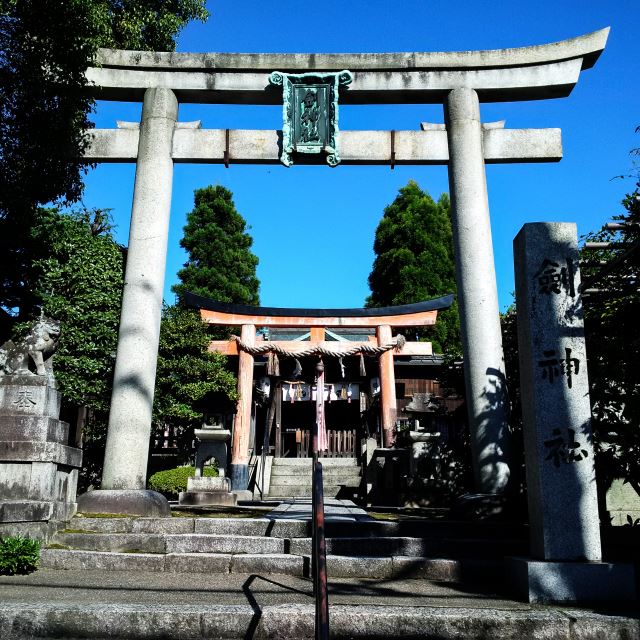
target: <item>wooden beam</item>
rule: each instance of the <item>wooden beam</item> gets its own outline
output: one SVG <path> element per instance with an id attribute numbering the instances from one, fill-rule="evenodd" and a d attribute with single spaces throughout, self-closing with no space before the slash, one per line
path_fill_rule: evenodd
<path id="1" fill-rule="evenodd" d="M 365 328 L 376 327 L 383 323 L 393 327 L 411 327 L 435 325 L 437 314 L 437 310 L 402 315 L 359 317 L 325 317 L 257 316 L 249 316 L 217 311 L 201 310 L 201 318 L 208 323 L 218 325 L 241 325 L 249 323 L 257 326 L 286 327 L 312 327 L 316 326 L 333 327 L 354 327 Z"/>

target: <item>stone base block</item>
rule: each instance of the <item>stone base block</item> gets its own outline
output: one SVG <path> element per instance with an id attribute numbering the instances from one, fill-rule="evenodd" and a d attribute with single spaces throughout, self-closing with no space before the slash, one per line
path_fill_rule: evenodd
<path id="1" fill-rule="evenodd" d="M 191 491 L 181 492 L 179 496 L 179 504 L 191 506 L 235 506 L 238 502 L 235 494 L 231 492 L 222 490 L 218 491 L 213 490 L 211 491 Z"/>
<path id="2" fill-rule="evenodd" d="M 53 517 L 54 503 L 46 501 L 3 501 L 0 505 L 0 522 L 23 522 L 30 521 L 34 522 L 50 520 Z"/>
<path id="3" fill-rule="evenodd" d="M 507 580 L 516 591 L 518 596 L 531 603 L 584 603 L 632 601 L 636 598 L 634 568 L 631 564 L 614 563 L 544 561 L 525 558 L 512 557 L 506 559 Z"/>
<path id="4" fill-rule="evenodd" d="M 150 517 L 170 517 L 171 513 L 168 501 L 162 494 L 148 490 L 95 490 L 78 496 L 78 512 L 86 514 L 95 513 L 123 514 Z"/>
<path id="5" fill-rule="evenodd" d="M 18 415 L 58 418 L 60 410 L 61 397 L 54 382 L 48 376 L 28 375 L 18 375 L 4 376 L 0 378 L 0 415 L 20 416 Z"/>
<path id="6" fill-rule="evenodd" d="M 217 477 L 206 477 L 190 477 L 187 481 L 187 492 L 220 491 L 229 492 L 231 489 L 231 483 L 229 478 L 223 476 Z"/>
<path id="7" fill-rule="evenodd" d="M 60 527 L 60 523 L 52 521 L 41 521 L 39 522 L 10 522 L 0 523 L 0 537 L 19 536 L 40 540 L 46 543 L 54 536 Z"/>

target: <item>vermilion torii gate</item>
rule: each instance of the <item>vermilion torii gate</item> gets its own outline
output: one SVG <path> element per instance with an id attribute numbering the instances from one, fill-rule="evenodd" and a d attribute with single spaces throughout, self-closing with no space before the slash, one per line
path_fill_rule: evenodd
<path id="1" fill-rule="evenodd" d="M 230 341 L 213 341 L 209 349 L 239 357 L 238 378 L 238 407 L 232 436 L 231 477 L 233 490 L 242 490 L 247 488 L 254 355 L 272 353 L 284 350 L 290 355 L 312 352 L 337 357 L 355 354 L 376 354 L 379 358 L 382 433 L 384 447 L 391 447 L 394 441 L 397 409 L 395 388 L 394 355 L 432 355 L 430 342 L 405 342 L 392 338 L 392 329 L 435 325 L 438 310 L 449 308 L 453 301 L 453 295 L 413 304 L 383 308 L 359 309 L 299 309 L 256 307 L 244 305 L 221 303 L 188 293 L 184 300 L 190 305 L 200 309 L 202 320 L 213 325 L 241 326 L 241 337 Z M 256 327 L 282 327 L 310 329 L 310 341 L 256 342 Z M 325 327 L 354 328 L 376 328 L 375 342 L 325 342 Z"/>
<path id="2" fill-rule="evenodd" d="M 100 100 L 143 101 L 141 124 L 122 123 L 118 130 L 94 130 L 86 156 L 87 162 L 137 162 L 122 311 L 102 487 L 92 501 L 119 499 L 119 492 L 144 489 L 154 387 L 174 162 L 223 163 L 278 163 L 282 153 L 281 132 L 256 130 L 205 130 L 197 123 L 178 123 L 178 103 L 279 104 L 283 93 L 269 83 L 269 75 L 276 70 L 290 73 L 351 71 L 353 82 L 339 92 L 341 104 L 406 103 L 443 103 L 446 127 L 427 126 L 421 131 L 344 131 L 339 133 L 340 155 L 344 164 L 447 164 L 449 168 L 457 278 L 474 470 L 479 491 L 493 493 L 504 491 L 509 479 L 509 451 L 505 378 L 484 164 L 489 163 L 558 161 L 562 155 L 560 130 L 513 130 L 481 124 L 479 102 L 535 100 L 568 96 L 583 70 L 593 66 L 606 45 L 608 28 L 584 36 L 547 45 L 486 51 L 368 54 L 217 54 L 153 53 L 101 50 L 98 67 L 89 69 L 86 76 L 95 84 L 93 95 Z M 304 160 L 309 163 L 325 162 L 315 155 Z M 142 504 L 145 494 L 127 494 Z"/>

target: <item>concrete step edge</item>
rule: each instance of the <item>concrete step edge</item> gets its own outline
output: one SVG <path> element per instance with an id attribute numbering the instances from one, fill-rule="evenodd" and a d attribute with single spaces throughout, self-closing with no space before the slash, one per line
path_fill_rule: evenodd
<path id="1" fill-rule="evenodd" d="M 189 605 L 92 604 L 79 607 L 74 604 L 47 603 L 43 604 L 2 604 L 0 611 L 0 636 L 18 640 L 37 638 L 124 638 L 135 640 L 156 637 L 175 638 L 179 629 L 181 638 L 195 639 L 218 637 L 231 638 L 248 637 L 282 639 L 286 638 L 309 639 L 314 637 L 314 606 L 310 604 L 263 605 L 257 618 L 254 608 L 248 604 L 195 606 Z M 477 607 L 412 607 L 392 605 L 330 605 L 331 632 L 336 637 L 367 638 L 377 637 L 412 638 L 423 637 L 425 628 L 433 638 L 489 637 L 495 640 L 511 640 L 524 637 L 547 637 L 562 640 L 591 637 L 590 630 L 598 629 L 600 637 L 615 640 L 637 637 L 640 633 L 640 621 L 630 617 L 612 616 L 586 611 L 574 611 L 570 616 L 560 608 L 548 608 L 544 610 L 520 609 L 497 610 Z M 468 635 L 474 629 L 478 629 L 478 636 Z"/>
<path id="2" fill-rule="evenodd" d="M 41 568 L 60 570 L 90 570 L 141 571 L 183 573 L 251 573 L 255 572 L 303 576 L 308 563 L 303 556 L 287 554 L 183 553 L 150 554 L 127 553 L 81 550 L 43 549 L 41 559 Z"/>

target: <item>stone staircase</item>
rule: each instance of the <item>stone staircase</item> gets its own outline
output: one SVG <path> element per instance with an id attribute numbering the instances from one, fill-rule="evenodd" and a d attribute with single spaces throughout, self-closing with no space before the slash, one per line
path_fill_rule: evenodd
<path id="1" fill-rule="evenodd" d="M 287 497 L 310 497 L 312 482 L 312 458 L 274 458 L 271 469 L 271 475 L 268 496 L 280 498 Z M 322 458 L 324 489 L 324 496 L 329 497 L 343 497 L 351 496 L 357 492 L 361 481 L 359 464 L 355 458 Z"/>
<path id="2" fill-rule="evenodd" d="M 311 547 L 310 524 L 307 520 L 256 518 L 177 517 L 169 518 L 107 518 L 75 517 L 66 530 L 59 532 L 42 552 L 41 567 L 45 569 L 235 574 L 280 574 L 304 577 L 309 575 Z M 326 523 L 328 575 L 332 578 L 426 579 L 447 582 L 458 582 L 478 578 L 500 580 L 504 556 L 526 552 L 526 532 L 519 527 L 494 526 L 470 538 L 466 523 L 355 521 L 330 521 Z"/>

